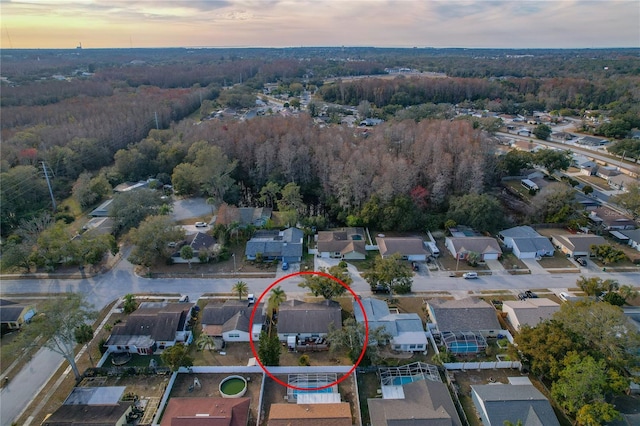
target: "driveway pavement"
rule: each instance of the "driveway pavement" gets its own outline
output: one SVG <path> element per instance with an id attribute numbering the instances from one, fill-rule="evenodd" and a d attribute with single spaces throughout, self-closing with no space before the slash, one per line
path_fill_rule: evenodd
<path id="1" fill-rule="evenodd" d="M 531 272 L 531 274 L 548 274 L 548 271 L 544 268 L 534 259 L 520 259 L 527 267 Z"/>
<path id="2" fill-rule="evenodd" d="M 204 198 L 191 198 L 187 199 L 178 199 L 174 201 L 173 205 L 172 218 L 176 221 L 180 221 L 193 218 L 206 217 L 210 218 L 213 216 L 214 206 L 208 204 Z M 209 219 L 205 221 L 209 222 Z"/>

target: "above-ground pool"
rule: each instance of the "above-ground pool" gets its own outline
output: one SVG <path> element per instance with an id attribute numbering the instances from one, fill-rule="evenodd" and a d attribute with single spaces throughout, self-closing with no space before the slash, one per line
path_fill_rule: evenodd
<path id="1" fill-rule="evenodd" d="M 229 376 L 224 379 L 220 382 L 219 389 L 220 393 L 223 398 L 238 398 L 242 397 L 246 393 L 247 387 L 247 381 L 243 377 L 239 376 Z"/>

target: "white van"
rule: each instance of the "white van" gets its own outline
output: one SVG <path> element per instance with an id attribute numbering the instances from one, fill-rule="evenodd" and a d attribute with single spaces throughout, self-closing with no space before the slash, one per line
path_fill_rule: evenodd
<path id="1" fill-rule="evenodd" d="M 467 272 L 463 274 L 463 278 L 468 279 L 477 279 L 478 277 L 478 276 L 477 272 Z"/>
<path id="2" fill-rule="evenodd" d="M 255 295 L 253 294 L 248 294 L 248 299 L 247 299 L 250 305 L 251 304 L 255 303 Z"/>

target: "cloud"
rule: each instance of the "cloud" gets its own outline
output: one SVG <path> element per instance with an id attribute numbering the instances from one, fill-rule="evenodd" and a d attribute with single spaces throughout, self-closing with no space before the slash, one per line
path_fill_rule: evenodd
<path id="1" fill-rule="evenodd" d="M 138 0 L 81 1 L 51 0 L 1 0 L 2 4 L 2 23 L 10 28 L 14 47 L 20 45 L 16 40 L 26 39 L 37 44 L 24 47 L 52 47 L 53 37 L 40 36 L 40 42 L 35 42 L 34 34 L 57 33 L 57 47 L 67 47 L 81 37 L 83 44 L 104 47 L 130 47 L 129 35 L 147 46 L 290 46 L 335 45 L 467 47 L 638 47 L 640 12 L 636 0 L 547 0 L 525 1 L 481 0 L 439 1 L 417 0 L 183 0 L 164 1 Z M 59 42 L 67 36 L 69 41 Z"/>

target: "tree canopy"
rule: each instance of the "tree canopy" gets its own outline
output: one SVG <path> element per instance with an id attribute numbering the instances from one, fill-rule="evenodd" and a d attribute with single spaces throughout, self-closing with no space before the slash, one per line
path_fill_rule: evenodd
<path id="1" fill-rule="evenodd" d="M 177 371 L 181 367 L 189 367 L 193 366 L 193 358 L 189 354 L 189 347 L 182 343 L 177 343 L 174 345 L 164 349 L 161 355 L 162 362 L 171 368 L 172 371 Z"/>
<path id="2" fill-rule="evenodd" d="M 571 164 L 572 158 L 571 151 L 568 150 L 564 151 L 560 151 L 552 149 L 544 149 L 537 151 L 534 155 L 534 162 L 539 165 L 545 168 L 549 174 L 553 174 L 556 170 L 567 170 Z"/>
<path id="3" fill-rule="evenodd" d="M 143 220 L 137 228 L 131 231 L 130 236 L 131 241 L 135 246 L 132 251 L 129 259 L 132 263 L 149 267 L 160 259 L 168 259 L 173 250 L 169 245 L 170 242 L 177 242 L 183 240 L 185 234 L 184 229 L 175 225 L 170 217 L 166 216 L 150 216 Z"/>
<path id="4" fill-rule="evenodd" d="M 264 366 L 279 366 L 280 360 L 279 360 L 281 349 L 281 344 L 277 335 L 269 336 L 264 330 L 260 335 L 258 345 L 258 355 L 261 362 Z"/>
<path id="5" fill-rule="evenodd" d="M 315 275 L 306 275 L 304 282 L 300 283 L 299 287 L 305 288 L 309 289 L 314 296 L 322 296 L 327 300 L 331 300 L 336 297 L 342 296 L 348 290 L 335 280 L 324 276 L 313 274 Z M 337 278 L 349 287 L 353 281 L 346 266 L 334 265 L 327 270 L 326 268 L 320 268 L 320 272 L 326 273 Z"/>
<path id="6" fill-rule="evenodd" d="M 400 294 L 410 293 L 413 281 L 413 273 L 407 262 L 403 262 L 398 254 L 393 255 L 385 258 L 379 257 L 375 258 L 371 269 L 362 275 L 365 280 L 370 284 L 372 291 L 384 289 Z"/>
<path id="7" fill-rule="evenodd" d="M 487 194 L 466 194 L 461 196 L 452 198 L 450 202 L 447 217 L 460 224 L 465 224 L 481 231 L 485 231 L 494 232 L 504 226 L 504 215 L 502 206 L 496 198 Z"/>
<path id="8" fill-rule="evenodd" d="M 568 353 L 563 362 L 565 368 L 561 370 L 559 379 L 552 384 L 551 393 L 555 400 L 570 414 L 574 416 L 585 407 L 594 403 L 605 404 L 605 397 L 611 394 L 621 394 L 628 385 L 625 379 L 613 370 L 608 369 L 604 360 L 596 360 L 590 356 L 583 357 L 576 353 Z M 593 416 L 595 411 L 590 410 Z"/>
<path id="9" fill-rule="evenodd" d="M 153 190 L 144 188 L 138 190 L 119 193 L 113 197 L 113 201 L 110 206 L 110 215 L 114 221 L 114 227 L 117 233 L 123 233 L 138 226 L 146 217 L 156 214 L 165 201 L 161 198 L 163 193 Z"/>
<path id="10" fill-rule="evenodd" d="M 243 297 L 248 295 L 248 286 L 246 282 L 242 281 L 238 281 L 232 288 L 232 292 L 238 295 L 238 300 L 241 300 Z"/>
<path id="11" fill-rule="evenodd" d="M 330 325 L 330 330 L 326 339 L 331 343 L 330 351 L 334 352 L 340 349 L 347 349 L 347 354 L 352 362 L 356 362 L 360 356 L 364 346 L 365 338 L 365 328 L 363 323 L 358 322 L 352 317 L 345 319 L 341 328 L 336 328 Z M 369 330 L 369 339 L 365 355 L 362 360 L 361 365 L 380 364 L 383 358 L 381 352 L 384 347 L 391 338 L 391 336 L 382 326 Z"/>
<path id="12" fill-rule="evenodd" d="M 610 202 L 614 203 L 619 205 L 625 209 L 636 219 L 640 217 L 640 184 L 634 183 L 626 186 L 626 191 L 615 195 L 611 197 Z"/>
<path id="13" fill-rule="evenodd" d="M 53 298 L 46 301 L 40 309 L 40 313 L 34 317 L 28 327 L 24 327 L 22 337 L 28 340 L 33 340 L 39 336 L 43 336 L 45 347 L 63 356 L 69 363 L 77 380 L 82 377 L 75 362 L 75 347 L 76 343 L 87 343 L 88 331 L 86 325 L 97 318 L 97 312 L 93 310 L 93 306 L 89 304 L 81 293 L 71 293 L 59 298 Z M 78 333 L 78 329 L 84 330 Z M 81 338 L 80 342 L 76 339 Z"/>

